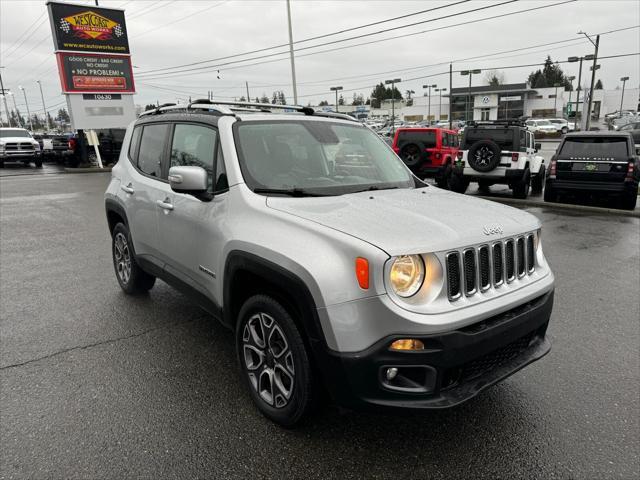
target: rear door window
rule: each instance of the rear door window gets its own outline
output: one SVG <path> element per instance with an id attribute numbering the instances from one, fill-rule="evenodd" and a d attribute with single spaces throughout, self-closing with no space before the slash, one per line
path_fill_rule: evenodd
<path id="1" fill-rule="evenodd" d="M 577 137 L 575 138 L 567 138 L 561 148 L 560 155 L 566 159 L 585 159 L 604 160 L 612 158 L 626 158 L 629 154 L 627 147 L 627 139 L 620 137 Z"/>
<path id="2" fill-rule="evenodd" d="M 138 169 L 145 174 L 154 177 L 161 178 L 162 174 L 162 158 L 164 153 L 166 140 L 169 130 L 169 124 L 152 124 L 144 126 L 142 133 L 138 155 Z"/>

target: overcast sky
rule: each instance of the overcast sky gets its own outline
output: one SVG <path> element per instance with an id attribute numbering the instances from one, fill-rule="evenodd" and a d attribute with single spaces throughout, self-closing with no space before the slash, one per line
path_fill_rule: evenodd
<path id="1" fill-rule="evenodd" d="M 413 79 L 399 84 L 400 91 L 413 90 L 421 96 L 425 82 L 448 88 L 448 75 L 432 75 L 448 71 L 448 62 L 453 61 L 454 69 L 498 67 L 542 62 L 548 53 L 555 60 L 593 53 L 593 46 L 576 32 L 582 30 L 592 34 L 640 25 L 640 2 L 636 0 L 583 0 L 505 17 L 457 26 L 451 25 L 491 16 L 559 3 L 564 0 L 521 1 L 349 41 L 301 51 L 296 54 L 299 103 L 304 104 L 334 99 L 330 86 L 343 85 L 345 98 L 350 101 L 354 92 L 368 95 L 376 83 L 389 78 Z M 247 63 L 270 62 L 251 66 L 235 63 L 211 70 L 177 73 L 144 73 L 148 71 L 243 53 L 288 42 L 286 4 L 284 0 L 255 1 L 233 0 L 168 0 L 100 0 L 100 6 L 125 8 L 137 90 L 135 102 L 139 104 L 175 101 L 179 99 L 205 97 L 210 89 L 216 98 L 233 98 L 245 94 L 245 80 L 249 83 L 251 98 L 283 89 L 289 104 L 293 101 L 288 53 L 263 59 L 263 55 L 287 51 L 287 47 L 197 66 L 206 66 L 258 57 Z M 24 99 L 17 86 L 24 85 L 32 112 L 43 108 L 36 81 L 41 80 L 48 109 L 58 108 L 63 103 L 48 20 L 44 18 L 45 1 L 0 0 L 0 62 L 4 86 L 17 94 L 17 106 L 23 109 Z M 294 41 L 308 38 L 454 3 L 450 1 L 327 1 L 293 0 L 291 4 Z M 459 13 L 505 1 L 477 0 L 296 45 L 300 48 Z M 628 87 L 638 87 L 640 79 L 640 55 L 602 60 L 598 74 L 606 88 L 615 88 L 621 76 L 630 76 Z M 634 28 L 601 36 L 599 56 L 640 53 L 640 29 Z M 506 83 L 524 82 L 534 67 L 503 69 Z M 314 52 L 400 36 L 405 37 L 324 53 Z M 569 42 L 508 53 L 501 52 L 555 42 L 564 40 Z M 567 74 L 578 76 L 577 63 L 561 65 Z M 468 77 L 453 76 L 453 87 L 466 85 Z M 473 78 L 474 86 L 486 83 L 484 73 Z M 406 36 L 412 33 L 435 29 L 440 30 Z M 93 0 L 73 2 L 94 5 Z M 492 56 L 463 61 L 469 57 Z M 585 65 L 583 79 L 590 73 Z"/>

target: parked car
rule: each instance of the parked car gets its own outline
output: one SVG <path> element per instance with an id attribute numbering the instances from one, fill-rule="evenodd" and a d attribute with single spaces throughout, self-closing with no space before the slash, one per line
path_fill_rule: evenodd
<path id="1" fill-rule="evenodd" d="M 72 150 L 69 147 L 68 136 L 61 134 L 43 133 L 45 134 L 37 134 L 32 137 L 37 140 L 40 145 L 43 159 L 53 159 L 58 163 L 63 163 L 65 159 L 73 154 Z"/>
<path id="2" fill-rule="evenodd" d="M 640 155 L 640 121 L 631 123 L 624 125 L 618 130 L 622 132 L 627 132 L 631 134 L 634 141 L 635 146 L 636 150 L 636 154 Z"/>
<path id="3" fill-rule="evenodd" d="M 117 162 L 120 155 L 126 129 L 100 129 L 96 131 L 100 143 L 98 148 L 100 152 L 101 158 L 103 165 L 110 165 Z M 72 166 L 76 167 L 81 164 L 81 157 L 77 134 L 68 139 L 68 146 L 71 153 L 69 161 Z M 87 146 L 87 158 L 90 163 L 96 163 L 96 155 L 93 147 Z"/>
<path id="4" fill-rule="evenodd" d="M 525 124 L 528 130 L 534 133 L 540 132 L 541 133 L 556 133 L 562 130 L 548 120 L 544 119 L 530 119 L 526 120 Z"/>
<path id="5" fill-rule="evenodd" d="M 164 107 L 143 115 L 127 128 L 121 159 L 115 166 L 104 198 L 116 279 L 126 294 L 147 292 L 158 277 L 179 288 L 234 332 L 239 370 L 254 403 L 267 418 L 287 427 L 302 419 L 326 391 L 340 406 L 375 409 L 438 409 L 455 406 L 544 356 L 551 349 L 546 334 L 553 303 L 554 278 L 541 248 L 539 220 L 527 212 L 428 186 L 416 178 L 379 137 L 356 121 L 327 116 L 308 107 L 287 106 L 294 114 L 272 114 L 262 110 L 280 108 L 269 104 L 256 104 L 256 111 L 202 101 L 186 108 Z"/>
<path id="6" fill-rule="evenodd" d="M 560 118 L 555 118 L 551 119 L 548 119 L 550 123 L 556 127 L 556 131 L 565 134 L 571 131 L 575 131 L 575 122 L 569 122 L 568 120 Z"/>
<path id="7" fill-rule="evenodd" d="M 486 189 L 494 184 L 508 184 L 515 198 L 527 198 L 530 188 L 535 193 L 539 193 L 543 190 L 545 175 L 545 159 L 537 153 L 540 149 L 540 144 L 535 143 L 535 136 L 519 122 L 497 121 L 482 123 L 470 123 L 465 129 L 455 165 L 449 180 L 449 188 L 459 193 L 464 193 L 471 181 L 477 181 L 481 189 Z"/>
<path id="8" fill-rule="evenodd" d="M 21 162 L 27 167 L 31 162 L 38 168 L 42 168 L 42 158 L 39 144 L 26 129 L 20 128 L 0 128 L 0 168 L 3 168 L 7 162 Z"/>
<path id="9" fill-rule="evenodd" d="M 635 115 L 625 115 L 625 116 L 614 118 L 609 124 L 609 129 L 612 130 L 619 131 L 623 127 L 628 124 L 633 123 L 640 122 L 640 117 Z"/>
<path id="10" fill-rule="evenodd" d="M 396 131 L 393 141 L 392 148 L 398 154 L 405 164 L 417 177 L 422 179 L 428 177 L 435 178 L 437 185 L 442 188 L 446 188 L 453 163 L 457 156 L 459 144 L 457 133 L 452 130 L 447 130 L 440 128 L 401 128 Z"/>
<path id="11" fill-rule="evenodd" d="M 639 157 L 636 151 L 632 135 L 628 132 L 579 132 L 566 135 L 551 160 L 544 196 L 545 201 L 554 202 L 567 193 L 584 193 L 604 195 L 614 198 L 616 207 L 633 210 L 636 206 L 640 174 Z"/>

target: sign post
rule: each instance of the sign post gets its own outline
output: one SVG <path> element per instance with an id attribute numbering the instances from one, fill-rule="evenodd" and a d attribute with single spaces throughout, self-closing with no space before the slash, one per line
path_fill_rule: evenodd
<path id="1" fill-rule="evenodd" d="M 133 97 L 135 90 L 124 10 L 84 4 L 63 3 L 48 1 L 47 6 L 62 90 L 66 97 L 73 128 L 78 132 L 79 149 L 82 161 L 87 161 L 86 142 L 96 150 L 99 166 L 102 166 L 95 129 L 124 128 L 136 118 Z M 89 130 L 85 138 L 84 130 Z"/>

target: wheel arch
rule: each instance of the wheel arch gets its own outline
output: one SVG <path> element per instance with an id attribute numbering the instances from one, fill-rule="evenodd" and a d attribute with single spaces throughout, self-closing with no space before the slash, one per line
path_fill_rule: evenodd
<path id="1" fill-rule="evenodd" d="M 129 229 L 128 219 L 124 207 L 119 203 L 115 200 L 109 198 L 105 200 L 105 209 L 107 218 L 108 228 L 111 235 L 116 225 L 121 222 L 124 223 Z"/>

